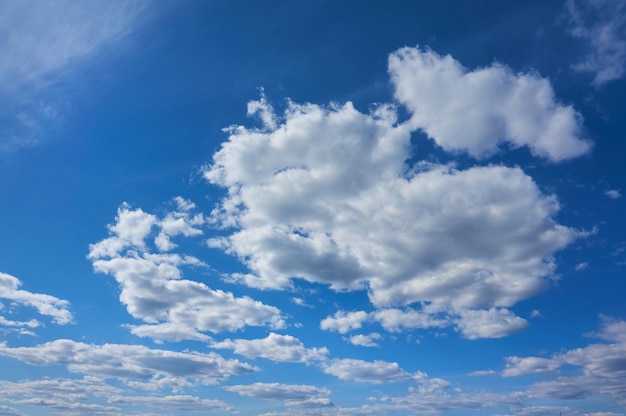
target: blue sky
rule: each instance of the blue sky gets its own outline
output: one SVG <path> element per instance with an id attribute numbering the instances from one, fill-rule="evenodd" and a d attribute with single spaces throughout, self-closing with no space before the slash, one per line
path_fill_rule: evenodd
<path id="1" fill-rule="evenodd" d="M 0 1 L 0 314 L 0 415 L 415 415 L 624 416 L 626 412 L 626 246 L 624 213 L 626 134 L 622 99 L 626 94 L 626 2 L 622 0 L 496 1 L 248 1 L 28 1 Z"/>

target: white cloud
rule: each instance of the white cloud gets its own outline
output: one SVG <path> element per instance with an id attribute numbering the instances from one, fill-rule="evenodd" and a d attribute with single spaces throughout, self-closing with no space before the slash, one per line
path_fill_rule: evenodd
<path id="1" fill-rule="evenodd" d="M 366 347 L 375 347 L 380 346 L 376 342 L 376 340 L 379 340 L 383 337 L 378 333 L 371 333 L 367 335 L 363 334 L 358 334 L 350 337 L 349 342 L 354 345 Z"/>
<path id="2" fill-rule="evenodd" d="M 502 308 L 492 308 L 487 310 L 464 310 L 459 312 L 459 318 L 456 323 L 463 336 L 469 339 L 490 338 L 500 338 L 525 329 L 527 325 L 527 321 L 515 315 L 509 310 Z"/>
<path id="3" fill-rule="evenodd" d="M 293 277 L 326 284 L 337 290 L 368 288 L 371 301 L 378 307 L 406 305 L 416 302 L 445 305 L 452 309 L 508 307 L 541 291 L 556 267 L 552 255 L 583 234 L 554 221 L 560 206 L 555 196 L 543 194 L 533 180 L 520 169 L 501 166 L 486 166 L 460 170 L 448 166 L 421 164 L 410 168 L 404 163 L 410 156 L 410 128 L 405 124 L 397 125 L 395 111 L 389 106 L 378 107 L 372 114 L 361 114 L 350 104 L 323 107 L 311 104 L 299 105 L 291 103 L 275 129 L 229 128 L 230 136 L 203 172 L 211 183 L 228 188 L 228 194 L 212 214 L 212 220 L 225 228 L 235 227 L 227 236 L 209 239 L 209 245 L 237 256 L 249 269 L 249 273 L 233 275 L 233 279 L 253 287 L 280 289 L 291 287 Z M 327 329 L 336 329 L 326 320 Z"/>
<path id="4" fill-rule="evenodd" d="M 439 146 L 448 151 L 464 151 L 475 157 L 480 158 L 493 155 L 504 142 L 513 147 L 527 146 L 533 154 L 556 161 L 577 157 L 589 151 L 591 144 L 582 139 L 582 117 L 570 106 L 561 105 L 555 98 L 550 82 L 534 73 L 514 74 L 507 66 L 496 64 L 483 68 L 469 71 L 449 55 L 443 57 L 430 50 L 405 47 L 391 54 L 389 61 L 389 70 L 395 89 L 395 97 L 410 109 L 412 115 L 411 124 L 416 128 L 423 129 Z"/>
<path id="5" fill-rule="evenodd" d="M 162 385 L 175 385 L 193 380 L 206 384 L 213 384 L 234 375 L 249 373 L 257 370 L 254 366 L 235 360 L 227 360 L 215 353 L 206 354 L 153 349 L 140 345 L 109 344 L 99 345 L 87 344 L 70 340 L 61 339 L 31 347 L 8 347 L 5 342 L 0 344 L 0 355 L 11 357 L 26 363 L 39 366 L 60 365 L 66 366 L 69 371 L 98 377 L 149 381 Z"/>
<path id="6" fill-rule="evenodd" d="M 249 340 L 243 339 L 238 339 L 234 340 L 228 339 L 210 344 L 212 348 L 227 349 L 232 349 L 237 354 L 250 358 L 263 358 L 278 362 L 290 362 L 309 363 L 316 361 L 325 360 L 329 350 L 325 347 L 317 348 L 305 348 L 302 342 L 293 336 L 270 333 L 266 338 Z"/>
<path id="7" fill-rule="evenodd" d="M 327 330 L 336 331 L 342 334 L 344 334 L 355 329 L 361 328 L 363 323 L 369 319 L 368 313 L 363 311 L 356 311 L 350 312 L 342 311 L 338 311 L 332 316 L 327 317 L 320 322 L 320 329 Z"/>
<path id="8" fill-rule="evenodd" d="M 580 368 L 583 376 L 562 376 L 555 379 L 537 383 L 530 386 L 529 391 L 533 397 L 546 397 L 556 399 L 575 399 L 598 396 L 606 396 L 622 406 L 626 406 L 626 366 L 626 337 L 623 332 L 626 327 L 626 322 L 603 317 L 602 330 L 594 336 L 614 343 L 606 344 L 591 344 L 586 347 L 563 351 L 549 358 L 529 357 L 524 358 L 516 357 L 506 357 L 507 364 L 502 374 L 506 376 L 515 376 L 543 372 L 554 372 L 565 364 Z"/>
<path id="9" fill-rule="evenodd" d="M 561 364 L 561 363 L 552 359 L 537 357 L 528 357 L 524 358 L 518 357 L 506 357 L 506 366 L 501 375 L 508 377 L 511 376 L 517 376 L 525 374 L 531 374 L 555 371 Z"/>
<path id="10" fill-rule="evenodd" d="M 355 359 L 336 359 L 331 361 L 323 367 L 323 371 L 342 380 L 349 381 L 367 382 L 376 384 L 406 381 L 422 376 L 422 372 L 415 375 L 410 374 L 405 371 L 395 362 L 389 362 L 378 360 L 372 362 Z"/>
<path id="11" fill-rule="evenodd" d="M 446 319 L 442 319 L 433 314 L 427 313 L 413 309 L 402 310 L 393 308 L 389 308 L 376 311 L 372 315 L 375 320 L 379 321 L 382 326 L 388 331 L 397 332 L 408 329 L 425 329 L 435 327 L 443 327 L 448 326 L 450 322 Z"/>
<path id="12" fill-rule="evenodd" d="M 309 385 L 295 385 L 275 383 L 256 383 L 248 385 L 241 385 L 225 386 L 224 389 L 229 391 L 236 392 L 244 396 L 282 401 L 286 406 L 327 406 L 331 404 L 330 400 L 327 396 L 331 393 L 329 389 L 325 388 L 321 388 Z"/>
<path id="13" fill-rule="evenodd" d="M 586 55 L 583 60 L 574 66 L 576 70 L 593 74 L 593 84 L 598 87 L 610 81 L 622 78 L 625 72 L 626 52 L 626 0 L 567 0 L 566 7 L 571 26 L 571 34 L 575 37 L 583 40 L 586 45 Z"/>
<path id="14" fill-rule="evenodd" d="M 18 288 L 23 284 L 19 279 L 11 275 L 0 272 L 0 299 L 6 299 L 21 305 L 35 308 L 39 314 L 52 317 L 53 321 L 58 324 L 63 325 L 71 323 L 73 318 L 71 313 L 68 308 L 69 302 L 50 295 L 33 293 Z M 21 323 L 25 326 L 33 327 L 35 321 Z"/>
<path id="15" fill-rule="evenodd" d="M 621 194 L 619 190 L 611 189 L 613 190 L 607 190 L 605 193 L 605 195 L 611 199 L 617 199 L 621 198 Z"/>
<path id="16" fill-rule="evenodd" d="M 136 406 L 145 406 L 180 411 L 188 411 L 205 412 L 219 410 L 233 411 L 233 407 L 219 400 L 210 400 L 188 395 L 158 396 L 117 396 L 110 397 L 108 401 L 113 404 L 118 404 Z"/>
<path id="17" fill-rule="evenodd" d="M 278 309 L 247 297 L 235 297 L 232 293 L 209 288 L 206 284 L 183 278 L 182 267 L 203 267 L 204 263 L 194 257 L 172 253 L 153 253 L 147 242 L 156 234 L 155 244 L 160 251 L 172 249 L 176 245 L 169 239 L 175 237 L 193 237 L 202 233 L 200 227 L 205 221 L 201 214 L 192 214 L 193 204 L 178 197 L 176 202 L 180 210 L 168 213 L 162 219 L 124 204 L 119 209 L 115 224 L 109 226 L 110 237 L 90 246 L 89 258 L 93 261 L 95 271 L 112 275 L 121 286 L 120 300 L 132 316 L 145 322 L 144 325 L 127 325 L 135 335 L 151 337 L 158 341 L 163 340 L 173 341 L 190 340 L 208 341 L 209 337 L 201 332 L 235 331 L 249 325 L 254 326 L 269 325 L 273 328 L 282 328 L 285 324 Z M 159 241 L 160 236 L 164 236 L 165 240 Z"/>
<path id="18" fill-rule="evenodd" d="M 25 414 L 23 413 L 17 409 L 8 406 L 0 405 L 0 416 L 22 416 Z"/>

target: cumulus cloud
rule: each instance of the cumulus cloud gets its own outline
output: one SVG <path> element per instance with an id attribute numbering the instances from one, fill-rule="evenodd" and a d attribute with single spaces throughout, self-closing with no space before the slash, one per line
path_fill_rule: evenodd
<path id="1" fill-rule="evenodd" d="M 228 194 L 211 214 L 211 221 L 225 229 L 227 235 L 208 239 L 208 245 L 239 257 L 250 272 L 232 275 L 232 279 L 257 288 L 285 289 L 290 287 L 296 278 L 329 285 L 335 290 L 354 290 L 368 288 L 370 299 L 378 309 L 421 302 L 455 310 L 508 307 L 543 290 L 556 267 L 552 256 L 582 234 L 578 231 L 559 224 L 553 219 L 560 209 L 556 196 L 543 194 L 534 181 L 519 168 L 484 166 L 460 170 L 452 166 L 421 163 L 410 167 L 404 162 L 410 158 L 410 123 L 398 124 L 393 106 L 381 105 L 367 115 L 358 111 L 350 103 L 325 107 L 312 104 L 300 105 L 291 102 L 274 129 L 265 125 L 262 129 L 234 126 L 229 129 L 230 137 L 203 170 L 208 182 L 228 189 Z M 550 109 L 559 114 L 574 111 L 552 103 L 550 96 L 545 107 L 532 108 L 541 114 L 534 125 L 551 138 L 552 117 L 542 114 Z M 333 329 L 339 320 L 324 322 L 323 328 Z M 445 121 L 453 125 L 463 118 L 451 116 Z M 557 141 L 554 147 L 566 152 L 568 147 Z M 363 316 L 348 315 L 355 320 L 356 326 Z M 261 102 L 266 111 L 273 111 L 267 102 Z M 552 152 L 552 158 L 566 157 Z M 349 327 L 336 327 L 347 333 Z"/>
<path id="2" fill-rule="evenodd" d="M 376 384 L 395 382 L 408 381 L 424 374 L 418 372 L 415 376 L 404 371 L 396 362 L 389 362 L 378 360 L 373 361 L 373 362 L 355 359 L 336 359 L 331 361 L 322 368 L 324 372 L 346 381 L 351 381 L 366 382 Z"/>
<path id="3" fill-rule="evenodd" d="M 368 313 L 364 311 L 356 311 L 352 312 L 338 311 L 332 317 L 330 316 L 324 319 L 320 323 L 320 328 L 324 330 L 329 330 L 336 331 L 342 334 L 344 334 L 352 330 L 361 328 L 364 322 L 369 319 Z"/>
<path id="4" fill-rule="evenodd" d="M 150 381 L 160 385 L 176 385 L 191 380 L 207 384 L 213 384 L 234 375 L 247 373 L 258 370 L 255 367 L 237 360 L 227 360 L 215 353 L 206 354 L 153 349 L 139 345 L 109 344 L 99 345 L 87 344 L 65 339 L 61 339 L 31 347 L 9 347 L 4 343 L 0 344 L 0 355 L 14 358 L 28 364 L 41 366 L 60 365 L 66 366 L 69 371 L 98 377 Z"/>
<path id="5" fill-rule="evenodd" d="M 229 391 L 236 392 L 244 396 L 282 401 L 286 406 L 327 406 L 331 404 L 331 400 L 327 397 L 331 393 L 329 389 L 308 385 L 295 385 L 275 383 L 256 383 L 248 385 L 241 385 L 225 386 L 224 389 Z"/>
<path id="6" fill-rule="evenodd" d="M 239 339 L 233 340 L 229 339 L 219 342 L 215 342 L 211 344 L 211 348 L 226 349 L 231 349 L 237 354 L 242 355 L 248 358 L 263 358 L 278 362 L 289 362 L 310 363 L 316 361 L 325 360 L 329 352 L 326 347 L 316 348 L 305 348 L 303 343 L 298 339 L 289 335 L 282 335 L 274 333 L 270 333 L 266 338 L 249 340 L 243 339 Z"/>
<path id="7" fill-rule="evenodd" d="M 509 310 L 502 308 L 492 308 L 488 310 L 464 310 L 459 313 L 460 318 L 456 323 L 463 336 L 469 339 L 490 338 L 500 338 L 525 329 L 527 325 L 527 321 L 515 315 Z"/>
<path id="8" fill-rule="evenodd" d="M 270 325 L 273 329 L 284 327 L 284 322 L 278 309 L 247 297 L 235 297 L 232 293 L 209 288 L 206 284 L 183 278 L 182 267 L 204 267 L 204 263 L 194 257 L 169 252 L 176 246 L 171 237 L 192 237 L 202 234 L 201 225 L 206 221 L 201 214 L 193 214 L 193 204 L 178 197 L 175 202 L 179 208 L 161 218 L 124 204 L 119 208 L 115 224 L 109 226 L 110 237 L 90 246 L 89 256 L 95 271 L 112 275 L 121 286 L 120 300 L 132 316 L 146 323 L 142 325 L 127 325 L 135 335 L 152 337 L 156 340 L 178 341 L 185 340 L 209 341 L 209 337 L 202 332 L 234 331 L 249 325 L 254 326 Z M 151 250 L 150 240 L 154 242 L 157 250 Z"/>
<path id="9" fill-rule="evenodd" d="M 16 303 L 17 304 L 34 308 L 39 314 L 51 317 L 55 323 L 62 325 L 71 323 L 73 318 L 69 309 L 69 302 L 46 294 L 33 293 L 18 288 L 23 284 L 19 279 L 11 275 L 0 272 L 0 299 L 5 299 Z M 15 326 L 25 326 L 33 328 L 38 326 L 37 321 L 19 322 L 6 320 L 3 316 L 0 324 Z"/>
<path id="10" fill-rule="evenodd" d="M 626 322 L 604 317 L 601 331 L 593 336 L 612 342 L 607 344 L 598 343 L 589 345 L 585 347 L 560 352 L 549 358 L 531 357 L 507 357 L 506 366 L 502 373 L 506 376 L 515 376 L 543 372 L 554 372 L 565 364 L 580 368 L 583 375 L 577 376 L 562 376 L 552 380 L 536 383 L 530 386 L 529 391 L 533 397 L 546 397 L 560 399 L 575 399 L 598 396 L 608 396 L 621 406 L 626 406 L 626 366 L 626 337 L 624 333 Z"/>
<path id="11" fill-rule="evenodd" d="M 555 161 L 570 159 L 586 153 L 590 148 L 590 143 L 582 138 L 582 117 L 573 107 L 559 104 L 549 81 L 533 73 L 515 74 L 508 67 L 498 64 L 470 71 L 450 56 L 441 56 L 432 51 L 406 47 L 392 53 L 389 59 L 389 70 L 397 99 L 408 107 L 412 114 L 411 123 L 414 127 L 421 129 L 442 148 L 448 151 L 464 151 L 477 158 L 489 156 L 496 152 L 502 142 L 515 148 L 527 146 L 533 154 Z"/>
<path id="12" fill-rule="evenodd" d="M 377 347 L 378 345 L 376 341 L 381 339 L 383 337 L 378 333 L 371 333 L 366 335 L 364 334 L 358 334 L 350 337 L 349 342 L 354 345 L 366 347 Z"/>
<path id="13" fill-rule="evenodd" d="M 622 0 L 567 0 L 566 9 L 570 22 L 570 29 L 573 36 L 580 39 L 585 43 L 586 51 L 586 56 L 573 67 L 578 71 L 590 73 L 593 77 L 593 84 L 598 87 L 613 80 L 619 79 L 624 76 L 626 57 L 626 1 Z"/>

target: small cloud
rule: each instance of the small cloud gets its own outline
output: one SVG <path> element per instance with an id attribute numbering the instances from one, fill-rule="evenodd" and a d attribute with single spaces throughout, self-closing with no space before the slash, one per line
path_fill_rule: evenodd
<path id="1" fill-rule="evenodd" d="M 611 189 L 613 190 L 607 190 L 605 193 L 605 195 L 611 199 L 617 199 L 621 198 L 621 194 L 619 190 Z"/>
<path id="2" fill-rule="evenodd" d="M 539 318 L 543 317 L 540 311 L 538 310 L 533 310 L 531 313 L 531 318 Z"/>
<path id="3" fill-rule="evenodd" d="M 576 265 L 575 268 L 576 271 L 580 271 L 584 270 L 588 268 L 588 263 L 586 262 L 581 262 Z"/>
<path id="4" fill-rule="evenodd" d="M 469 375 L 474 377 L 491 375 L 495 374 L 495 371 L 493 370 L 480 370 L 472 372 Z"/>

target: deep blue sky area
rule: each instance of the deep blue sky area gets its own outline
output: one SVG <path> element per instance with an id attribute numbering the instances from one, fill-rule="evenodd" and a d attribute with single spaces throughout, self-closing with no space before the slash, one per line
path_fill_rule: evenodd
<path id="1" fill-rule="evenodd" d="M 494 0 L 364 1 L 26 1 L 0 0 L 0 171 L 0 415 L 359 415 L 626 416 L 626 306 L 624 212 L 626 133 L 623 99 L 626 94 L 626 0 L 498 1 Z"/>

